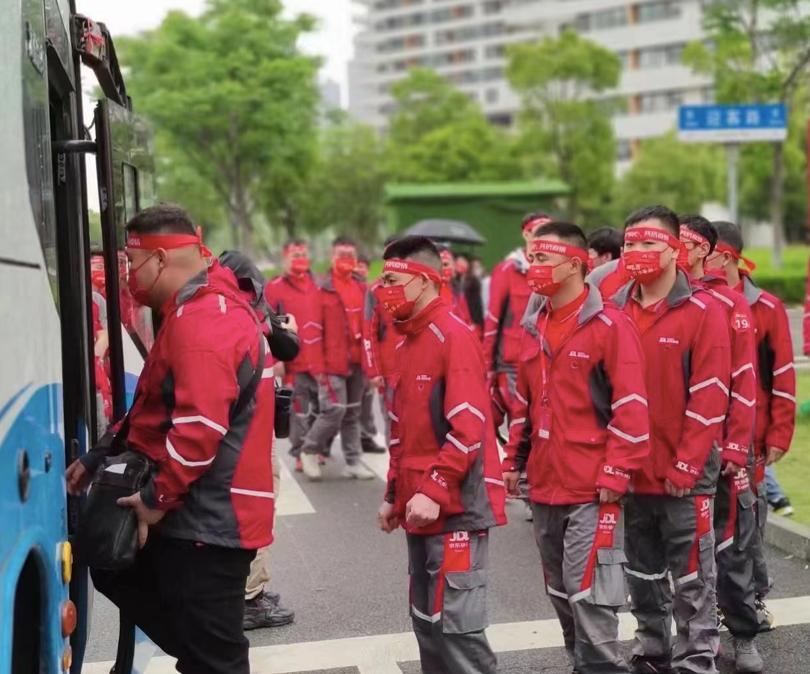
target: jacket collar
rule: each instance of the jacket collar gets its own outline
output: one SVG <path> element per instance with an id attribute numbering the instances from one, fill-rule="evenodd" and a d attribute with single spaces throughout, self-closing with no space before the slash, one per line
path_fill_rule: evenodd
<path id="1" fill-rule="evenodd" d="M 328 292 L 336 292 L 333 279 L 333 271 L 330 267 L 330 269 L 322 279 L 320 285 L 321 289 Z M 354 282 L 359 283 L 363 283 L 359 276 L 354 273 L 352 273 L 350 277 Z"/>
<path id="2" fill-rule="evenodd" d="M 507 260 L 512 261 L 519 272 L 523 274 L 527 273 L 529 266 L 529 264 L 524 248 L 517 248 L 507 256 Z"/>
<path id="3" fill-rule="evenodd" d="M 748 274 L 741 272 L 741 275 L 743 287 L 743 293 L 749 305 L 752 305 L 758 301 L 763 293 L 762 289 L 757 286 Z"/>
<path id="4" fill-rule="evenodd" d="M 540 315 L 548 311 L 549 303 L 549 298 L 533 292 L 530 298 L 521 323 L 522 327 L 534 337 L 539 339 L 539 334 L 537 330 L 537 325 Z M 580 327 L 600 313 L 604 308 L 604 302 L 598 288 L 590 282 L 585 282 L 588 294 L 577 319 L 577 326 Z"/>
<path id="5" fill-rule="evenodd" d="M 415 335 L 423 331 L 437 316 L 442 310 L 448 308 L 446 301 L 439 296 L 429 304 L 417 315 L 405 321 L 394 321 L 394 325 L 402 334 L 409 335 Z"/>
<path id="6" fill-rule="evenodd" d="M 678 306 L 689 299 L 697 289 L 693 287 L 688 276 L 682 269 L 677 268 L 675 283 L 666 298 L 666 305 L 671 308 Z M 631 281 L 622 287 L 610 300 L 621 308 L 625 307 L 630 299 L 636 292 L 639 284 L 635 281 Z"/>

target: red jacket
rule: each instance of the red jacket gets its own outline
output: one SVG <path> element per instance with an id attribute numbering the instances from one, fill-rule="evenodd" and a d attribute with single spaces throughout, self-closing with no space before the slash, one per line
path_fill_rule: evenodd
<path id="1" fill-rule="evenodd" d="M 586 280 L 599 288 L 604 298 L 611 298 L 624 286 L 631 280 L 626 273 L 623 267 L 621 258 L 610 261 L 599 266 L 589 273 Z"/>
<path id="2" fill-rule="evenodd" d="M 364 355 L 363 368 L 366 375 L 369 379 L 379 376 L 384 377 L 388 382 L 398 370 L 397 350 L 404 340 L 403 336 L 396 332 L 391 315 L 378 303 L 373 292 L 380 282 L 376 281 L 369 290 L 366 297 L 364 317 L 363 343 Z"/>
<path id="3" fill-rule="evenodd" d="M 810 257 L 808 260 L 808 274 L 807 285 L 803 323 L 803 333 L 804 341 L 803 352 L 805 356 L 810 356 Z"/>
<path id="4" fill-rule="evenodd" d="M 298 325 L 300 346 L 299 355 L 292 361 L 285 363 L 286 373 L 308 373 L 316 377 L 324 372 L 322 341 L 324 328 L 322 322 L 321 295 L 311 275 L 307 274 L 301 282 L 295 281 L 287 275 L 276 277 L 265 285 L 265 299 L 274 311 L 279 314 L 290 314 L 294 316 Z"/>
<path id="5" fill-rule="evenodd" d="M 664 481 L 668 479 L 679 487 L 691 489 L 698 494 L 714 493 L 720 469 L 720 456 L 716 445 L 719 441 L 728 407 L 730 372 L 730 351 L 726 313 L 707 292 L 692 287 L 685 273 L 678 270 L 675 284 L 660 308 L 652 325 L 640 334 L 646 361 L 646 378 L 650 417 L 651 457 L 634 476 L 633 489 L 638 494 L 665 494 Z M 630 282 L 613 297 L 614 302 L 631 314 L 638 286 Z"/>
<path id="6" fill-rule="evenodd" d="M 526 281 L 526 275 L 528 264 L 522 250 L 517 250 L 494 268 L 491 274 L 489 304 L 485 317 L 483 345 L 486 367 L 488 372 L 514 371 L 517 367 L 520 353 L 520 345 L 523 331 L 520 322 L 525 312 L 531 292 Z"/>
<path id="7" fill-rule="evenodd" d="M 707 276 L 700 280 L 705 289 L 722 305 L 726 312 L 730 338 L 731 360 L 731 372 L 729 404 L 725 424 L 721 458 L 742 467 L 748 464 L 749 455 L 752 455 L 757 391 L 755 363 L 756 363 L 756 338 L 753 315 L 743 295 L 729 287 L 723 279 L 712 276 Z"/>
<path id="8" fill-rule="evenodd" d="M 259 365 L 260 343 L 265 341 L 256 318 L 239 289 L 232 273 L 215 261 L 210 269 L 191 280 L 162 310 L 162 323 L 137 384 L 134 403 L 129 414 L 128 444 L 154 461 L 159 472 L 140 494 L 148 507 L 170 511 L 158 526 L 164 535 L 227 547 L 256 549 L 271 543 L 274 502 L 271 451 L 274 420 L 274 380 L 265 363 Z M 250 390 L 258 373 L 258 388 L 253 396 L 254 406 L 240 397 L 240 392 Z"/>
<path id="9" fill-rule="evenodd" d="M 758 468 L 754 479 L 758 484 L 764 476 L 764 463 L 767 447 L 775 447 L 786 452 L 790 447 L 795 425 L 796 403 L 796 380 L 793 359 L 793 347 L 787 314 L 782 302 L 773 295 L 758 288 L 748 275 L 743 275 L 742 286 L 737 289 L 742 291 L 751 308 L 756 329 L 758 372 L 758 387 L 756 411 L 755 446 Z"/>
<path id="10" fill-rule="evenodd" d="M 527 467 L 530 500 L 553 505 L 588 503 L 598 499 L 597 489 L 604 487 L 622 493 L 626 492 L 633 472 L 639 469 L 649 453 L 649 428 L 643 354 L 636 330 L 629 317 L 612 305 L 605 305 L 597 288 L 591 285 L 573 331 L 553 354 L 541 331 L 548 303 L 537 295 L 532 296 L 523 324 L 526 330 L 522 345 L 517 383 L 517 409 L 510 430 L 503 467 L 504 471 L 520 471 Z M 544 415 L 540 382 L 544 368 L 548 373 L 548 395 L 551 412 L 550 432 L 538 422 Z"/>
<path id="11" fill-rule="evenodd" d="M 406 531 L 425 535 L 445 532 L 482 530 L 505 523 L 505 494 L 497 445 L 490 417 L 490 405 L 482 353 L 471 329 L 452 313 L 444 301 L 438 298 L 414 318 L 397 327 L 407 334 L 400 355 L 400 371 L 397 376 L 391 412 L 390 464 L 386 500 L 393 504 L 403 524 L 405 520 L 405 506 L 415 493 L 423 493 L 441 505 L 439 520 L 429 526 L 415 529 L 406 526 Z"/>
<path id="12" fill-rule="evenodd" d="M 341 376 L 349 376 L 351 365 L 361 365 L 362 358 L 359 354 L 355 360 L 353 353 L 362 354 L 362 333 L 356 337 L 350 334 L 349 323 L 344 305 L 334 286 L 330 272 L 321 282 L 320 289 L 321 319 L 324 330 L 321 345 L 325 374 Z M 364 294 L 368 291 L 366 285 L 358 276 L 352 276 L 352 282 L 358 285 Z"/>

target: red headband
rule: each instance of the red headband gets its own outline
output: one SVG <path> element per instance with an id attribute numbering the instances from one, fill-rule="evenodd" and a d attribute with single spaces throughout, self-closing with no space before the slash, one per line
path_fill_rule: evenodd
<path id="1" fill-rule="evenodd" d="M 545 239 L 533 239 L 530 244 L 530 251 L 532 254 L 541 253 L 546 253 L 563 255 L 569 258 L 578 259 L 584 263 L 587 263 L 589 257 L 588 253 L 585 249 L 557 241 L 552 241 Z"/>
<path id="2" fill-rule="evenodd" d="M 203 257 L 211 257 L 212 254 L 209 248 L 203 244 L 200 229 L 198 227 L 196 235 L 184 234 L 151 234 L 145 235 L 134 233 L 129 233 L 127 237 L 126 247 L 132 249 L 156 250 L 161 248 L 167 250 L 180 248 L 193 245 L 199 245 Z"/>
<path id="3" fill-rule="evenodd" d="M 680 230 L 680 240 L 683 242 L 689 241 L 699 245 L 709 243 L 708 239 L 684 225 L 681 225 Z"/>
<path id="4" fill-rule="evenodd" d="M 665 243 L 670 247 L 677 251 L 681 249 L 682 245 L 680 240 L 667 232 L 660 229 L 644 227 L 632 227 L 624 232 L 624 242 L 660 241 Z"/>
<path id="5" fill-rule="evenodd" d="M 424 275 L 430 280 L 440 285 L 442 281 L 438 271 L 429 266 L 411 260 L 396 258 L 385 260 L 383 272 L 392 272 L 409 274 L 414 275 Z"/>
<path id="6" fill-rule="evenodd" d="M 750 259 L 741 255 L 740 253 L 726 243 L 718 242 L 715 247 L 715 251 L 722 254 L 724 253 L 728 254 L 736 261 L 742 261 L 746 266 L 749 271 L 754 271 L 757 267 L 756 263 Z"/>
<path id="7" fill-rule="evenodd" d="M 547 224 L 553 221 L 553 219 L 547 215 L 543 215 L 532 219 L 526 222 L 522 225 L 522 231 L 532 230 L 536 227 Z"/>

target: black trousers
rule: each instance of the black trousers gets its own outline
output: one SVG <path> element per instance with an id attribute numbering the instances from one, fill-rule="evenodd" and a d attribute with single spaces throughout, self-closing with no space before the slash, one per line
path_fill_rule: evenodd
<path id="1" fill-rule="evenodd" d="M 178 659 L 177 670 L 183 674 L 249 674 L 248 643 L 243 631 L 245 583 L 255 551 L 225 548 L 158 536 L 152 533 L 131 569 L 113 572 L 92 570 L 94 586 L 118 607 L 122 613 L 141 629 L 167 654 Z"/>

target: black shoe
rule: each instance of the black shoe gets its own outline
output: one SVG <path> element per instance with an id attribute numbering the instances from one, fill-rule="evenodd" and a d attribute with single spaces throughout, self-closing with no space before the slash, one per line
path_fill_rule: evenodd
<path id="1" fill-rule="evenodd" d="M 670 666 L 668 661 L 664 661 L 654 658 L 647 658 L 640 656 L 635 656 L 631 659 L 630 666 L 633 674 L 674 674 Z"/>
<path id="2" fill-rule="evenodd" d="M 269 590 L 264 590 L 261 596 L 265 598 L 271 605 L 278 606 L 280 603 L 280 598 L 281 598 L 280 594 Z"/>
<path id="3" fill-rule="evenodd" d="M 253 599 L 246 601 L 243 627 L 245 631 L 256 629 L 279 627 L 291 624 L 294 621 L 295 615 L 293 611 L 282 607 L 274 603 L 264 594 Z"/>
<path id="4" fill-rule="evenodd" d="M 379 454 L 387 452 L 385 448 L 377 444 L 373 438 L 366 437 L 361 440 L 362 451 L 365 453 L 377 453 Z"/>
<path id="5" fill-rule="evenodd" d="M 769 502 L 774 514 L 784 517 L 791 517 L 794 513 L 790 500 L 786 497 Z"/>

